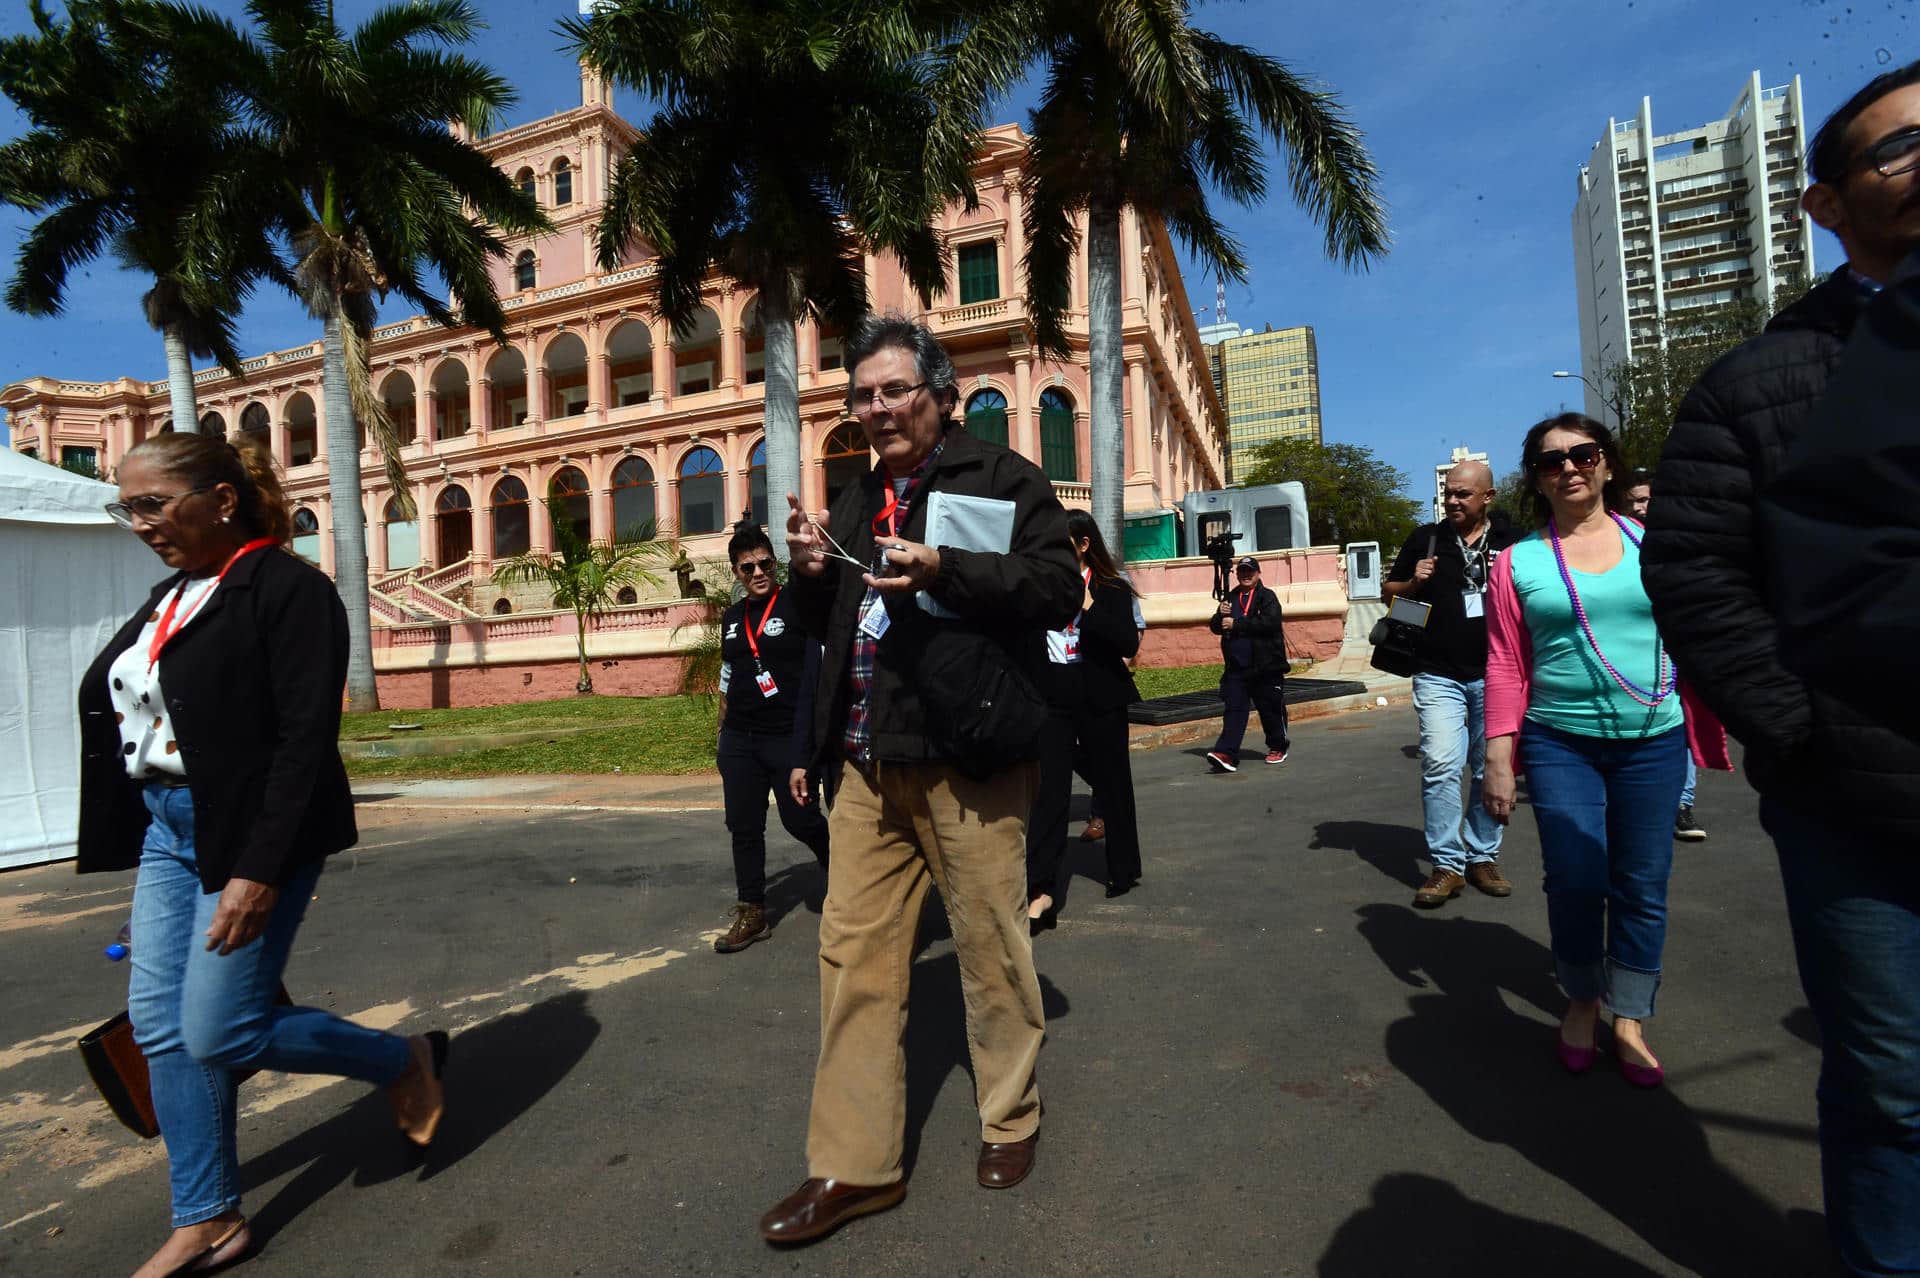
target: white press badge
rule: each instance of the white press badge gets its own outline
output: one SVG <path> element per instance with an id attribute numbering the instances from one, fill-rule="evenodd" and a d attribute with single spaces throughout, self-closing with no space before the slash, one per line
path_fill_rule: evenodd
<path id="1" fill-rule="evenodd" d="M 1465 617 L 1469 619 L 1480 618 L 1484 616 L 1484 593 L 1476 590 L 1463 591 L 1463 604 Z"/>
<path id="2" fill-rule="evenodd" d="M 771 673 L 763 671 L 756 676 L 756 683 L 764 698 L 771 698 L 777 695 L 778 689 Z"/>
<path id="3" fill-rule="evenodd" d="M 862 615 L 859 626 L 861 632 L 876 640 L 882 638 L 890 625 L 890 617 L 886 610 L 883 596 L 877 596 Z"/>

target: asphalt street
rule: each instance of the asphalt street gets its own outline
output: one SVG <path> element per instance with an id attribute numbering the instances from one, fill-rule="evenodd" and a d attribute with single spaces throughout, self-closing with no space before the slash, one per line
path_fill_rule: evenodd
<path id="1" fill-rule="evenodd" d="M 353 1082 L 261 1075 L 241 1091 L 244 1203 L 265 1246 L 242 1274 L 1142 1274 L 1807 1275 L 1823 1272 L 1812 1092 L 1818 1055 L 1794 971 L 1775 864 L 1744 780 L 1703 777 L 1698 811 L 1711 840 L 1677 849 L 1665 985 L 1649 1037 L 1670 1070 L 1665 1090 L 1636 1092 L 1605 1059 L 1588 1077 L 1564 1076 L 1552 1057 L 1558 1011 L 1532 818 L 1522 811 L 1506 843 L 1511 899 L 1467 895 L 1430 914 L 1409 908 L 1425 870 L 1414 715 L 1392 708 L 1300 724 L 1289 763 L 1209 776 L 1196 744 L 1135 755 L 1146 870 L 1138 892 L 1105 901 L 1098 845 L 1074 844 L 1081 872 L 1057 929 L 1035 941 L 1050 1025 L 1040 1070 L 1045 1116 L 1036 1174 L 1011 1192 L 974 1185 L 977 1132 L 954 953 L 935 905 L 924 922 L 908 1032 L 910 1192 L 903 1204 L 802 1251 L 772 1251 L 755 1236 L 757 1215 L 799 1183 L 817 1031 L 817 870 L 773 821 L 770 902 L 782 916 L 773 939 L 732 957 L 710 952 L 733 896 L 716 786 L 653 787 L 650 810 L 515 802 L 512 782 L 442 787 L 433 806 L 379 787 L 362 794 L 363 842 L 323 875 L 286 978 L 296 998 L 404 1032 L 453 1028 L 449 1116 L 424 1160 L 404 1152 L 382 1097 Z M 125 917 L 130 882 L 52 867 L 0 875 L 0 1271 L 22 1274 L 125 1274 L 160 1241 L 168 1215 L 163 1151 L 118 1128 L 88 1087 L 72 1039 L 123 1006 L 125 971 L 98 956 Z"/>

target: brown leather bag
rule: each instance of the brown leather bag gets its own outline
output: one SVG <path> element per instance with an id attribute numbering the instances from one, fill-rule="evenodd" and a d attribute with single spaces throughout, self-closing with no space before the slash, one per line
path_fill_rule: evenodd
<path id="1" fill-rule="evenodd" d="M 142 1139 L 151 1139 L 161 1134 L 151 1097 L 150 1076 L 146 1060 L 135 1039 L 128 1012 L 122 1011 L 78 1040 L 78 1048 L 90 1077 L 117 1120 Z M 275 1006 L 293 1005 L 283 983 L 276 994 Z M 250 1078 L 255 1071 L 247 1071 L 236 1075 L 236 1084 Z"/>

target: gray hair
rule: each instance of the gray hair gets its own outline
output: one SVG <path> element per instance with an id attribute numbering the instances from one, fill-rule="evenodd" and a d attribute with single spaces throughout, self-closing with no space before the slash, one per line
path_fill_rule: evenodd
<path id="1" fill-rule="evenodd" d="M 844 357 L 850 380 L 862 361 L 886 349 L 904 349 L 913 355 L 917 374 L 936 398 L 950 391 L 952 395 L 946 409 L 950 414 L 958 399 L 957 376 L 950 356 L 929 328 L 895 311 L 882 314 L 870 314 L 862 319 L 845 345 Z"/>

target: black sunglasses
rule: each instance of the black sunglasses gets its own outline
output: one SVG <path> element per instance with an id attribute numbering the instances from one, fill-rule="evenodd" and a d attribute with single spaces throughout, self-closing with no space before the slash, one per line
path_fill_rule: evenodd
<path id="1" fill-rule="evenodd" d="M 1558 474 L 1562 471 L 1566 462 L 1571 461 L 1578 471 L 1589 471 L 1595 468 L 1603 456 L 1603 450 L 1598 443 L 1585 443 L 1566 450 L 1548 450 L 1537 455 L 1531 463 L 1533 472 L 1540 475 Z"/>
<path id="2" fill-rule="evenodd" d="M 763 572 L 769 575 L 774 573 L 776 565 L 775 559 L 770 558 L 762 558 L 753 560 L 741 561 L 736 565 L 737 571 L 743 576 L 750 576 Z"/>

